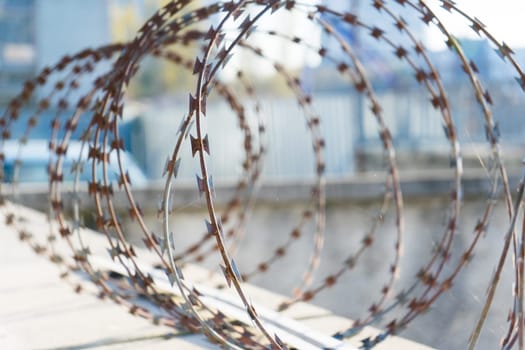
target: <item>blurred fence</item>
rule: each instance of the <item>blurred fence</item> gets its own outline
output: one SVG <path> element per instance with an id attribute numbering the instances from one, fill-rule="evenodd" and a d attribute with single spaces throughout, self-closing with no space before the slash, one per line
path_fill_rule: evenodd
<path id="1" fill-rule="evenodd" d="M 352 91 L 341 91 L 334 93 L 318 93 L 313 95 L 314 112 L 321 116 L 321 129 L 326 143 L 324 153 L 327 176 L 337 178 L 349 176 L 361 168 L 359 156 L 381 158 L 382 151 L 377 126 L 367 103 Z M 267 180 L 298 178 L 313 178 L 316 173 L 311 140 L 304 116 L 304 112 L 293 98 L 265 97 L 258 101 L 266 127 L 262 140 L 266 149 L 263 174 Z M 382 103 L 384 119 L 390 128 L 399 155 L 413 155 L 438 154 L 448 159 L 448 148 L 439 111 L 433 108 L 426 93 L 414 87 L 405 89 L 390 90 L 378 93 Z M 186 112 L 186 105 L 182 101 L 151 105 L 147 112 L 128 125 L 127 133 L 131 149 L 151 179 L 161 178 L 163 165 L 168 155 L 165 144 L 173 144 L 182 118 Z M 241 174 L 244 151 L 242 145 L 243 140 L 233 112 L 222 101 L 209 104 L 207 121 L 212 152 L 211 162 L 214 176 L 223 179 L 234 179 Z M 457 125 L 457 131 L 467 157 L 471 156 L 469 146 L 475 148 L 476 156 L 483 156 L 486 133 L 482 114 L 475 102 L 472 90 L 467 84 L 448 87 L 450 102 Z M 493 114 L 497 123 L 498 132 L 505 136 L 502 140 L 502 145 L 513 150 L 524 144 L 524 124 L 521 119 L 525 105 L 519 99 L 519 91 L 513 82 L 494 83 L 488 85 L 494 94 Z M 196 169 L 190 165 L 194 163 L 188 142 L 183 158 L 179 178 L 193 181 Z M 246 110 L 248 119 L 255 123 L 254 113 Z"/>

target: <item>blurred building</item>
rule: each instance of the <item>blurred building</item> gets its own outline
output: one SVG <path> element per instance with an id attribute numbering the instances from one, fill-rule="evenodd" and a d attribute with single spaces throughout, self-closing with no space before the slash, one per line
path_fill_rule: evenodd
<path id="1" fill-rule="evenodd" d="M 158 7 L 167 2 L 166 0 L 92 0 L 88 1 L 78 0 L 0 0 L 0 105 L 7 102 L 18 93 L 24 81 L 32 77 L 44 67 L 56 63 L 63 55 L 75 53 L 87 47 L 97 47 L 111 42 L 128 40 L 133 37 L 139 27 Z"/>
<path id="2" fill-rule="evenodd" d="M 96 47 L 114 41 L 130 40 L 142 24 L 165 0 L 0 0 L 0 106 L 20 91 L 23 82 L 45 66 L 53 64 L 66 54 L 73 54 L 86 47 Z M 267 35 L 255 33 L 250 37 L 250 43 L 261 48 L 273 60 L 283 61 L 288 69 L 301 76 L 305 89 L 314 96 L 316 110 L 323 118 L 323 132 L 326 136 L 327 172 L 329 176 L 344 176 L 355 170 L 355 153 L 378 149 L 377 125 L 371 116 L 366 100 L 354 92 L 353 86 L 342 78 L 333 62 L 320 59 L 316 53 L 319 47 L 325 47 L 336 59 L 348 61 L 339 44 L 312 24 L 301 12 L 295 14 L 282 10 L 260 21 L 258 31 L 273 30 L 308 39 L 308 45 L 297 45 L 287 40 L 268 39 Z M 436 149 L 444 144 L 441 121 L 405 63 L 395 58 L 392 47 L 379 42 L 370 35 L 370 29 L 353 27 L 327 16 L 326 20 L 347 40 L 364 63 L 384 108 L 384 118 L 391 128 L 396 145 L 406 145 L 407 150 Z M 124 126 L 121 135 L 125 140 L 126 147 L 136 156 L 151 178 L 160 178 L 166 157 L 165 140 L 172 140 L 179 124 L 178 118 L 186 113 L 187 92 L 194 82 L 191 72 L 182 71 L 174 64 L 149 58 L 143 61 L 138 75 L 133 81 L 138 87 L 132 97 L 150 97 L 139 111 L 132 111 L 127 102 L 125 113 L 142 116 Z M 269 125 L 267 137 L 270 144 L 265 174 L 272 178 L 314 176 L 313 157 L 303 151 L 305 145 L 311 143 L 310 136 L 304 127 L 303 111 L 298 108 L 295 100 L 270 87 L 275 95 L 260 95 Z M 511 73 L 487 42 L 479 40 L 460 40 L 468 57 L 475 61 L 487 86 L 493 85 L 494 100 L 505 102 L 494 106 L 494 115 L 502 119 L 499 128 L 510 135 L 506 140 L 521 144 L 524 131 L 517 118 L 502 118 L 498 116 L 517 116 L 523 109 Z M 447 86 L 461 136 L 470 141 L 483 142 L 485 125 L 477 115 L 479 108 L 472 101 L 472 91 L 457 59 L 447 50 L 430 53 L 431 59 Z M 210 130 L 222 130 L 213 148 L 216 173 L 224 177 L 235 177 L 241 172 L 242 149 L 235 146 L 242 143 L 235 120 L 217 119 L 218 125 L 210 118 Z M 411 48 L 402 33 L 367 1 L 311 0 L 310 5 L 323 3 L 341 12 L 352 12 L 367 23 L 387 31 L 390 39 Z M 255 82 L 266 79 L 274 71 L 271 64 L 246 60 L 254 55 L 240 48 L 230 63 L 251 74 Z M 55 111 L 50 108 L 30 137 L 45 138 Z M 412 14 L 406 14 L 400 9 L 401 16 L 424 38 L 424 23 Z M 210 114 L 231 116 L 228 106 L 212 100 L 208 109 Z M 184 92 L 184 98 L 170 96 L 162 99 L 173 86 Z M 35 106 L 21 112 L 20 125 L 25 125 Z M 181 169 L 181 174 L 193 179 L 193 168 Z M 187 47 L 186 57 L 194 57 L 196 50 Z M 515 50 L 519 62 L 524 60 L 523 50 Z M 203 5 L 212 0 L 193 1 L 191 6 Z M 96 69 L 108 69 L 112 66 L 108 63 Z"/>
<path id="3" fill-rule="evenodd" d="M 35 0 L 0 0 L 0 103 L 5 102 L 14 96 L 20 87 L 20 82 L 25 80 L 32 76 L 36 69 L 35 27 L 34 8 Z"/>

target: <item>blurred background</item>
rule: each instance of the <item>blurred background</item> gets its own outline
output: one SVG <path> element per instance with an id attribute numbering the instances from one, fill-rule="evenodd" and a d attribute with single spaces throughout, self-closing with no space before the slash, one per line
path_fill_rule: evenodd
<path id="1" fill-rule="evenodd" d="M 67 54 L 73 54 L 82 49 L 131 40 L 144 21 L 166 1 L 142 0 L 95 0 L 86 5 L 76 1 L 1 0 L 0 8 L 0 105 L 4 105 L 20 91 L 23 82 Z M 327 142 L 326 161 L 328 178 L 343 178 L 381 166 L 381 152 L 376 123 L 370 116 L 369 108 L 348 82 L 339 77 L 332 61 L 321 59 L 314 51 L 288 44 L 271 45 L 262 35 L 256 42 L 271 57 L 279 57 L 302 79 L 304 90 L 314 95 L 315 109 L 326 120 L 322 127 Z M 413 159 L 432 158 L 431 166 L 444 157 L 448 163 L 448 151 L 438 112 L 432 106 L 407 65 L 395 59 L 391 48 L 378 42 L 363 29 L 350 30 L 341 24 L 332 23 L 358 51 L 384 107 L 384 117 L 393 133 L 400 163 L 407 162 L 403 169 L 415 168 Z M 172 136 L 170 125 L 184 114 L 187 94 L 192 88 L 192 76 L 179 67 L 163 60 L 146 58 L 128 92 L 122 134 L 127 146 L 149 179 L 158 180 L 161 176 L 167 152 L 161 152 L 162 142 Z M 295 102 L 268 62 L 261 62 L 247 52 L 236 54 L 221 78 L 229 81 L 239 64 L 259 90 L 268 125 L 272 125 L 267 136 L 270 147 L 264 166 L 264 176 L 269 179 L 313 177 L 312 155 L 299 151 L 310 138 L 306 129 L 292 131 L 278 126 L 284 116 L 301 113 Z M 476 63 L 483 79 L 495 102 L 494 111 L 505 146 L 521 146 L 524 126 L 517 117 L 523 102 L 511 71 L 505 67 L 486 40 L 481 39 L 456 16 L 448 23 L 455 29 L 467 56 Z M 485 130 L 467 79 L 460 64 L 446 48 L 442 37 L 411 14 L 405 17 L 414 32 L 420 34 L 425 46 L 433 48 L 430 57 L 447 88 L 462 142 L 471 143 L 464 148 L 466 158 L 484 155 Z M 513 2 L 501 3 L 495 6 L 482 2 L 465 1 L 466 11 L 474 16 L 492 16 L 484 21 L 513 48 L 518 61 L 525 59 L 525 50 L 520 49 L 523 39 L 512 25 L 512 19 L 519 10 Z M 234 119 L 218 121 L 229 142 L 218 135 L 213 158 L 214 171 L 221 179 L 232 179 L 240 174 L 239 160 L 242 150 L 237 154 L 231 144 L 239 141 Z M 306 36 L 308 44 L 328 48 L 336 60 L 345 56 L 334 42 L 300 15 L 289 20 L 279 15 L 263 22 L 262 28 L 272 28 L 291 35 Z M 337 10 L 354 12 L 366 22 L 373 23 L 382 17 L 365 0 L 324 2 Z M 45 138 L 48 132 L 47 123 L 41 123 L 32 138 Z M 187 47 L 180 52 L 182 56 L 193 57 L 197 47 Z M 218 102 L 211 107 L 219 113 L 226 113 L 227 104 Z M 193 178 L 193 169 L 183 169 L 183 176 Z M 108 63 L 97 66 L 99 73 L 110 68 Z M 392 29 L 389 33 L 394 39 L 402 35 Z M 207 1 L 193 1 L 195 7 Z M 30 118 L 28 110 L 21 119 Z M 400 7 L 401 14 L 408 12 Z M 385 29 L 392 25 L 385 22 Z"/>
<path id="2" fill-rule="evenodd" d="M 382 143 L 368 104 L 348 80 L 342 78 L 334 63 L 345 58 L 337 43 L 303 16 L 285 13 L 263 20 L 257 30 L 276 30 L 290 36 L 303 37 L 306 44 L 299 46 L 255 34 L 251 41 L 301 79 L 304 90 L 312 96 L 314 109 L 321 117 L 321 129 L 326 145 L 324 153 L 328 186 L 326 247 L 316 281 L 337 268 L 357 246 L 379 212 L 386 171 Z M 411 281 L 443 232 L 448 212 L 449 192 L 453 182 L 448 141 L 444 134 L 440 115 L 408 66 L 396 58 L 392 48 L 379 42 L 363 29 L 350 30 L 337 21 L 332 26 L 350 43 L 366 66 L 367 73 L 383 107 L 384 117 L 392 133 L 406 197 L 404 254 L 398 291 Z M 256 99 L 246 101 L 263 107 L 267 150 L 264 161 L 262 184 L 269 186 L 262 202 L 255 207 L 236 258 L 241 269 L 251 270 L 281 243 L 310 203 L 309 187 L 316 175 L 310 135 L 296 99 L 270 65 L 246 50 L 235 55 L 219 79 L 232 83 L 240 68 L 257 92 Z M 145 20 L 167 1 L 155 0 L 0 0 L 0 110 L 7 108 L 9 101 L 19 93 L 25 81 L 67 54 L 71 55 L 85 48 L 132 40 Z M 180 123 L 187 110 L 187 95 L 196 88 L 194 76 L 172 63 L 151 57 L 144 59 L 126 94 L 126 104 L 120 130 L 129 158 L 127 167 L 133 170 L 138 183 L 151 190 L 157 190 Z M 461 225 L 455 251 L 460 252 L 469 244 L 472 231 L 482 211 L 490 184 L 488 173 L 490 152 L 481 111 L 461 64 L 447 48 L 440 33 L 430 28 L 406 8 L 393 4 L 429 51 L 430 58 L 446 87 L 463 152 L 466 178 L 466 190 Z M 453 292 L 441 298 L 434 308 L 406 331 L 405 336 L 441 349 L 464 349 L 487 286 L 487 277 L 493 271 L 507 225 L 504 210 L 494 212 L 491 227 L 477 254 L 476 266 L 467 268 Z M 468 23 L 448 14 L 436 2 L 436 10 L 450 25 L 468 57 L 476 63 L 485 87 L 491 92 L 493 113 L 502 136 L 501 144 L 511 177 L 519 176 L 525 141 L 525 122 L 521 119 L 525 108 L 523 93 L 513 74 L 487 41 L 477 36 Z M 394 255 L 395 235 L 395 213 L 389 212 L 377 233 L 380 238 L 356 270 L 313 302 L 352 318 L 359 318 L 379 294 Z M 227 194 L 229 186 L 241 175 L 244 152 L 242 134 L 228 105 L 216 96 L 211 96 L 208 107 L 211 160 L 215 184 Z M 524 7 L 517 1 L 456 1 L 469 13 L 484 22 L 493 33 L 512 47 L 518 62 L 525 62 L 525 43 L 519 27 Z M 252 282 L 281 293 L 289 293 L 300 277 L 312 244 L 306 238 L 295 246 L 295 252 L 272 267 L 271 276 L 257 276 Z M 202 230 L 202 201 L 196 196 L 188 195 L 178 202 L 176 230 L 181 248 L 197 240 Z M 505 276 L 498 302 L 479 348 L 493 349 L 501 338 L 510 304 L 512 273 L 510 269 Z M 384 17 L 365 0 L 319 0 L 309 2 L 356 14 L 364 22 L 381 24 Z M 196 167 L 188 144 L 177 181 L 194 188 Z M 49 124 L 57 112 L 49 108 L 31 134 L 29 144 L 36 144 L 50 136 Z M 37 158 L 19 181 L 47 182 L 45 153 L 40 164 Z M 34 105 L 22 110 L 13 138 L 21 135 L 39 100 L 50 92 L 42 88 L 34 100 Z M 156 216 L 156 199 L 144 192 L 142 206 L 151 225 L 159 225 Z M 383 23 L 392 40 L 408 43 L 391 23 Z M 179 55 L 192 59 L 199 52 L 196 44 L 179 49 Z M 69 96 L 72 104 L 90 87 L 88 76 L 79 90 Z M 324 59 L 306 46 L 327 48 L 333 60 Z M 111 62 L 98 64 L 92 76 L 111 69 Z M 195 8 L 211 1 L 197 0 L 190 5 Z M 9 158 L 3 170 L 9 174 Z M 213 260 L 207 267 L 217 268 Z M 130 239 L 134 239 L 130 222 Z"/>

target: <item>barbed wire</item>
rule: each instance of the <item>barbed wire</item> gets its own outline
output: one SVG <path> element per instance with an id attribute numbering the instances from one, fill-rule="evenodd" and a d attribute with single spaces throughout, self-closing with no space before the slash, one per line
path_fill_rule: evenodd
<path id="1" fill-rule="evenodd" d="M 15 226 L 21 240 L 59 266 L 65 279 L 71 271 L 83 270 L 98 289 L 100 294 L 129 309 L 131 313 L 174 328 L 204 333 L 212 341 L 229 348 L 259 348 L 286 349 L 289 345 L 268 329 L 243 284 L 258 274 L 271 274 L 273 265 L 285 256 L 294 254 L 294 246 L 313 225 L 314 243 L 307 267 L 291 298 L 278 306 L 279 313 L 302 301 L 310 301 L 325 290 L 337 287 L 343 274 L 351 273 L 377 239 L 376 232 L 391 208 L 395 211 L 393 259 L 388 268 L 388 277 L 367 314 L 347 329 L 333 331 L 333 337 L 342 340 L 356 336 L 364 326 L 378 324 L 386 330 L 375 337 L 362 339 L 362 347 L 367 349 L 400 332 L 450 290 L 463 269 L 471 260 L 477 245 L 486 230 L 497 199 L 503 196 L 508 218 L 503 248 L 481 314 L 470 339 L 470 349 L 475 347 L 492 302 L 504 264 L 512 247 L 515 276 L 511 313 L 501 349 L 524 348 L 524 238 L 517 228 L 523 197 L 523 180 L 514 196 L 502 156 L 499 127 L 493 115 L 491 94 L 484 86 L 476 64 L 465 52 L 460 42 L 426 2 L 405 0 L 390 1 L 376 0 L 367 2 L 367 9 L 381 17 L 380 23 L 358 13 L 336 11 L 327 5 L 287 0 L 216 1 L 198 8 L 190 8 L 191 0 L 172 0 L 148 19 L 132 41 L 84 50 L 42 70 L 35 78 L 26 82 L 20 94 L 11 101 L 0 119 L 2 149 L 11 136 L 22 109 L 27 108 L 37 99 L 36 107 L 19 138 L 18 159 L 45 111 L 54 110 L 49 141 L 49 234 L 44 239 L 36 232 L 29 232 L 17 219 L 22 213 L 8 209 L 3 212 L 7 224 Z M 325 172 L 326 138 L 322 131 L 323 116 L 316 111 L 314 99 L 295 70 L 287 68 L 286 57 L 274 57 L 251 40 L 255 36 L 269 40 L 277 38 L 316 54 L 353 87 L 370 106 L 371 117 L 377 126 L 386 165 L 383 197 L 377 215 L 358 246 L 315 286 L 312 279 L 320 264 L 326 227 Z M 446 224 L 434 250 L 422 264 L 413 282 L 395 293 L 400 267 L 405 221 L 401 179 L 391 130 L 384 116 L 384 108 L 369 76 L 371 70 L 353 42 L 340 29 L 359 31 L 393 52 L 392 58 L 405 65 L 428 96 L 430 105 L 439 113 L 450 152 L 453 174 Z M 298 102 L 312 143 L 303 147 L 312 151 L 315 172 L 310 201 L 287 236 L 250 269 L 237 265 L 233 255 L 241 238 L 248 239 L 246 223 L 256 200 L 267 146 L 264 106 L 258 100 L 256 86 L 242 68 L 237 68 L 233 82 L 223 81 L 220 73 L 231 66 L 230 58 L 243 53 L 268 63 Z M 164 183 L 157 211 L 162 230 L 159 236 L 148 226 L 140 205 L 135 199 L 133 181 L 123 162 L 124 141 L 119 131 L 129 84 L 140 70 L 141 61 L 152 55 L 192 73 L 194 88 L 188 94 L 187 111 L 173 140 L 166 140 L 164 147 L 170 152 L 163 174 Z M 413 23 L 438 28 L 457 62 L 462 66 L 482 115 L 493 166 L 489 173 L 491 187 L 467 248 L 459 254 L 453 252 L 461 216 L 463 166 L 460 138 L 445 86 Z M 243 171 L 223 212 L 218 212 L 213 174 L 209 165 L 213 152 L 210 141 L 215 130 L 207 130 L 207 119 L 222 117 L 208 114 L 208 98 L 214 94 L 225 100 L 242 135 Z M 204 233 L 183 251 L 174 245 L 174 200 L 183 147 L 189 147 L 198 166 L 196 189 L 208 212 Z M 204 301 L 201 293 L 182 272 L 184 264 L 201 262 L 213 256 L 219 257 L 225 285 L 236 292 L 253 324 L 243 323 L 230 318 Z M 119 278 L 95 267 L 90 247 L 82 235 L 81 194 L 85 190 L 94 205 L 93 213 L 97 229 L 105 234 L 110 258 L 121 265 L 128 278 L 125 283 L 116 283 Z M 478 19 L 462 11 L 453 1 L 437 0 L 433 2 L 464 21 L 477 34 L 489 41 L 505 64 L 515 72 L 518 85 L 525 90 L 525 76 L 510 47 L 495 38 Z M 308 40 L 309 33 L 299 36 L 257 26 L 263 19 L 285 12 L 300 16 L 322 31 L 328 46 Z M 180 297 L 176 298 L 158 285 L 150 269 L 143 266 L 139 251 L 126 239 L 123 218 L 132 221 L 141 233 L 145 247 L 157 258 L 153 266 L 160 267 L 171 284 L 179 289 Z M 64 188 L 65 156 L 77 133 L 82 145 L 72 168 L 75 183 L 72 190 Z M 19 159 L 15 164 L 14 176 L 9 186 L 4 178 L 1 189 L 3 201 L 17 201 Z M 161 317 L 133 301 L 138 294 L 163 311 Z M 91 86 L 75 103 L 73 113 L 68 115 L 73 97 L 86 80 Z M 65 241 L 74 258 L 68 258 L 54 247 L 59 238 Z M 197 47 L 198 53 L 194 58 L 183 57 L 178 50 L 189 46 Z M 115 181 L 110 174 L 109 161 L 114 158 L 119 172 Z M 90 173 L 90 180 L 84 185 L 79 176 L 87 169 Z M 114 201 L 116 192 L 124 193 L 126 204 Z M 82 291 L 82 285 L 74 285 L 77 292 Z M 128 207 L 127 213 L 116 208 Z M 70 208 L 65 198 L 72 198 Z M 394 30 L 385 29 L 393 23 Z M 0 159 L 5 162 L 3 150 Z"/>

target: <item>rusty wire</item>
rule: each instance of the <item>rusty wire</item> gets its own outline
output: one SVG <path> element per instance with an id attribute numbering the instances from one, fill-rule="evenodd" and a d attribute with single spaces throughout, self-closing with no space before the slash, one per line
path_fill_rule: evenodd
<path id="1" fill-rule="evenodd" d="M 399 333 L 451 288 L 460 272 L 471 260 L 477 244 L 485 231 L 498 197 L 503 196 L 509 220 L 502 251 L 482 312 L 470 339 L 470 348 L 474 348 L 488 313 L 509 249 L 513 247 L 515 278 L 513 308 L 501 348 L 524 347 L 524 313 L 523 236 L 518 234 L 517 222 L 523 198 L 523 181 L 514 197 L 501 153 L 498 126 L 491 111 L 492 97 L 484 86 L 475 63 L 465 53 L 460 43 L 424 1 L 369 1 L 369 9 L 381 15 L 383 23 L 368 23 L 359 14 L 336 11 L 326 6 L 287 0 L 218 1 L 196 9 L 189 9 L 190 0 L 173 0 L 147 20 L 132 41 L 82 51 L 44 69 L 33 79 L 26 82 L 20 94 L 11 101 L 0 119 L 3 143 L 11 138 L 13 124 L 18 120 L 21 109 L 31 103 L 37 90 L 46 87 L 47 95 L 41 98 L 19 141 L 22 149 L 44 111 L 54 107 L 57 111 L 51 126 L 49 149 L 53 155 L 49 165 L 49 234 L 42 244 L 36 232 L 29 232 L 15 220 L 18 213 L 5 211 L 6 222 L 18 228 L 20 239 L 61 267 L 65 278 L 71 270 L 83 270 L 98 288 L 100 295 L 125 306 L 134 314 L 171 327 L 204 333 L 212 341 L 231 348 L 288 348 L 278 336 L 267 330 L 242 283 L 257 274 L 272 273 L 272 265 L 285 256 L 294 254 L 294 243 L 303 237 L 309 223 L 314 223 L 314 245 L 304 276 L 288 301 L 280 305 L 278 311 L 293 307 L 298 301 L 310 301 L 325 290 L 339 286 L 342 275 L 351 272 L 375 241 L 377 230 L 392 206 L 395 213 L 395 243 L 388 277 L 377 300 L 368 308 L 368 314 L 345 330 L 333 330 L 336 339 L 352 338 L 366 325 L 382 325 L 386 330 L 376 337 L 362 340 L 363 348 L 370 348 L 392 335 Z M 385 189 L 378 214 L 358 247 L 348 248 L 350 252 L 337 270 L 321 278 L 321 283 L 312 285 L 314 275 L 319 265 L 325 234 L 324 152 L 325 140 L 320 127 L 324 117 L 315 111 L 313 97 L 306 92 L 299 77 L 250 41 L 254 33 L 282 39 L 316 53 L 334 67 L 370 105 L 386 161 Z M 396 281 L 399 274 L 404 229 L 403 200 L 394 144 L 389 126 L 383 117 L 383 108 L 371 82 L 367 68 L 358 51 L 331 25 L 335 21 L 366 32 L 380 44 L 391 48 L 395 57 L 412 71 L 414 78 L 428 95 L 431 105 L 439 112 L 450 150 L 453 173 L 447 222 L 435 250 L 422 265 L 413 282 L 394 295 Z M 237 71 L 236 82 L 242 91 L 231 88 L 221 80 L 219 74 L 239 51 L 247 52 L 270 63 L 298 102 L 311 137 L 311 151 L 314 156 L 315 179 L 310 202 L 287 237 L 251 269 L 238 266 L 232 257 L 256 199 L 266 150 L 265 138 L 264 107 L 257 102 L 252 110 L 258 118 L 255 124 L 248 123 L 246 99 L 257 100 L 256 89 L 242 70 Z M 166 146 L 170 153 L 163 174 L 164 184 L 158 209 L 163 231 L 158 235 L 146 224 L 142 210 L 133 195 L 133 182 L 123 165 L 121 155 L 124 145 L 119 131 L 128 85 L 140 69 L 140 62 L 150 55 L 179 66 L 193 74 L 195 86 L 188 94 L 187 113 L 183 118 L 174 143 Z M 494 166 L 490 173 L 491 188 L 467 249 L 457 256 L 452 253 L 461 212 L 463 171 L 460 140 L 445 87 L 418 35 L 397 11 L 401 6 L 414 19 L 439 29 L 470 83 L 474 98 L 481 110 Z M 243 172 L 223 213 L 216 210 L 214 180 L 208 163 L 213 154 L 209 144 L 215 130 L 206 130 L 206 119 L 220 117 L 208 115 L 207 102 L 212 92 L 224 99 L 236 118 L 243 137 Z M 190 247 L 180 252 L 174 244 L 172 222 L 175 215 L 172 204 L 183 147 L 189 147 L 200 168 L 196 177 L 198 193 L 208 212 L 205 231 Z M 201 300 L 201 294 L 182 273 L 183 264 L 201 262 L 212 256 L 219 256 L 225 284 L 235 290 L 253 323 L 240 325 Z M 92 178 L 87 185 L 87 192 L 93 202 L 96 227 L 106 235 L 108 251 L 112 259 L 122 265 L 129 278 L 123 288 L 116 288 L 111 275 L 92 266 L 90 248 L 81 235 L 80 194 L 84 189 L 78 178 L 83 168 L 90 169 Z M 274 30 L 257 29 L 257 22 L 279 11 L 296 12 L 320 28 L 340 48 L 338 52 Z M 182 297 L 176 299 L 157 286 L 150 272 L 142 267 L 137 251 L 127 240 L 122 223 L 122 214 L 132 219 L 141 232 L 146 248 L 152 252 L 171 284 L 178 287 Z M 489 40 L 505 63 L 515 71 L 520 88 L 525 89 L 525 76 L 509 47 L 492 36 L 481 22 L 465 13 L 451 0 L 435 0 L 436 4 L 463 19 L 479 35 Z M 81 119 L 89 121 L 80 133 L 87 156 L 80 155 L 73 170 L 76 178 L 72 192 L 63 188 L 64 177 L 63 160 Z M 103 62 L 109 62 L 111 67 L 91 81 L 91 89 L 76 101 L 74 113 L 66 117 L 71 98 L 83 80 Z M 129 293 L 139 294 L 164 311 L 161 317 L 134 303 Z M 116 155 L 119 171 L 118 182 L 113 184 L 108 175 L 108 162 L 112 154 Z M 2 185 L 3 199 L 16 201 L 18 184 Z M 73 255 L 72 261 L 53 248 L 59 237 L 66 242 Z M 129 209 L 126 214 L 118 213 L 114 197 L 116 192 L 123 193 Z M 192 45 L 200 48 L 196 57 L 188 58 L 179 55 L 177 48 Z M 66 210 L 65 198 L 71 194 L 73 212 Z M 392 36 L 388 26 L 393 25 L 402 36 Z"/>

